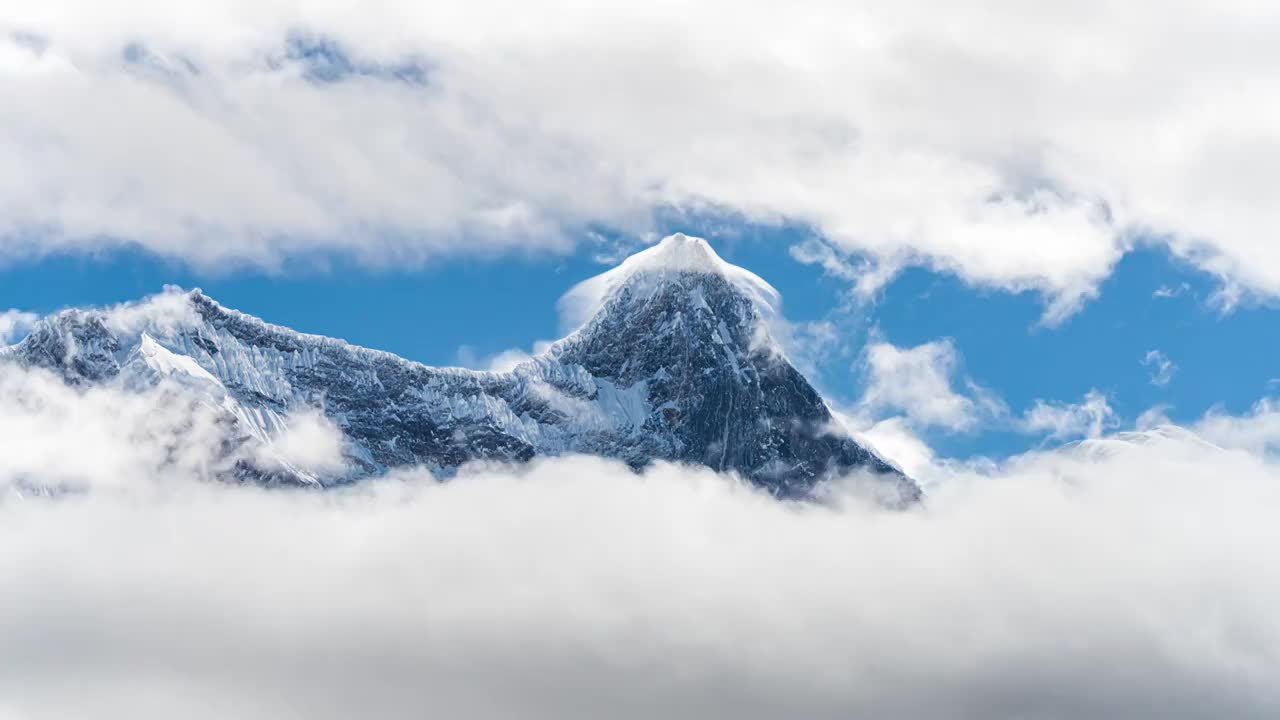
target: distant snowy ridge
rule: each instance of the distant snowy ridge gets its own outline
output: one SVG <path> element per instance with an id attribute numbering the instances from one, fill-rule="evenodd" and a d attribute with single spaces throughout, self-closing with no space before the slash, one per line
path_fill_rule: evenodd
<path id="1" fill-rule="evenodd" d="M 52 370 L 72 385 L 114 383 L 131 390 L 174 385 L 222 415 L 228 429 L 228 452 L 237 453 L 236 476 L 253 482 L 334 484 L 408 465 L 425 465 L 443 476 L 472 460 L 522 462 L 540 456 L 582 453 L 620 459 L 638 469 L 655 460 L 686 462 L 735 473 L 779 496 L 804 496 L 822 479 L 867 470 L 897 502 L 918 499 L 918 487 L 897 469 L 846 435 L 831 432 L 835 424 L 825 403 L 770 338 L 769 325 L 779 310 L 778 293 L 761 278 L 721 260 L 703 239 L 674 235 L 573 289 L 564 301 L 589 311 L 571 334 L 506 373 L 431 367 L 327 337 L 303 334 L 224 307 L 198 290 L 186 293 L 173 289 L 145 301 L 106 310 L 67 310 L 42 319 L 21 343 L 0 350 L 0 360 Z M 343 431 L 347 468 L 319 473 L 283 462 L 261 463 L 291 413 L 320 411 Z"/>
<path id="2" fill-rule="evenodd" d="M 1095 462 L 1132 452 L 1143 447 L 1160 447 L 1165 453 L 1188 449 L 1200 452 L 1226 452 L 1226 450 L 1209 442 L 1190 430 L 1177 425 L 1161 424 L 1147 429 L 1122 432 L 1103 437 L 1085 439 L 1068 444 L 1057 450 L 1059 454 L 1084 461 Z"/>

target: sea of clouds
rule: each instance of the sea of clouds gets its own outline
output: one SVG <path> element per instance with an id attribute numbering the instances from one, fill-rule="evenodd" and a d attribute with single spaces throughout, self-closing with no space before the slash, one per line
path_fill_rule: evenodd
<path id="1" fill-rule="evenodd" d="M 1280 471 L 1264 454 L 1223 449 L 1180 433 L 1153 434 L 1144 442 L 1108 440 L 985 466 L 936 466 L 927 501 L 910 511 L 888 511 L 866 500 L 855 477 L 827 488 L 819 502 L 780 502 L 735 480 L 703 470 L 661 464 L 639 475 L 616 463 L 576 456 L 515 468 L 473 467 L 444 484 L 418 469 L 328 492 L 258 488 L 212 481 L 216 438 L 206 411 L 158 390 L 144 395 L 67 388 L 48 374 L 6 369 L 0 380 L 0 718 L 421 718 L 652 718 L 899 717 L 903 718 L 1274 717 L 1280 708 L 1280 569 L 1273 552 L 1280 544 Z M 337 436 L 311 415 L 291 440 L 293 460 L 332 458 Z"/>

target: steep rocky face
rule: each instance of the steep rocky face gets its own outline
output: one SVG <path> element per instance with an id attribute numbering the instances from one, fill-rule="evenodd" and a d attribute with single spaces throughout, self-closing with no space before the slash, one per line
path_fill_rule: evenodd
<path id="1" fill-rule="evenodd" d="M 638 465 L 651 458 L 673 459 L 740 473 L 785 495 L 803 492 L 823 476 L 862 467 L 881 473 L 896 473 L 888 464 L 833 429 L 834 420 L 822 399 L 769 338 L 761 309 L 721 274 L 677 268 L 664 271 L 660 278 L 637 274 L 615 290 L 596 316 L 580 332 L 553 346 L 547 355 L 562 365 L 581 367 L 594 378 L 607 378 L 616 387 L 641 389 L 647 412 L 623 458 Z"/>
<path id="2" fill-rule="evenodd" d="M 0 359 L 56 370 L 69 384 L 116 383 L 137 389 L 163 381 L 180 385 L 225 417 L 231 453 L 248 446 L 268 446 L 290 412 L 318 407 L 344 431 L 351 470 L 339 477 L 320 477 L 296 468 L 256 470 L 250 461 L 236 461 L 237 476 L 271 482 L 341 482 L 404 465 L 424 464 L 445 475 L 470 460 L 525 461 L 540 455 L 586 453 L 621 459 L 637 469 L 655 460 L 681 461 L 737 473 L 778 495 L 803 496 L 822 478 L 863 468 L 879 476 L 906 501 L 918 498 L 918 488 L 901 473 L 836 429 L 825 403 L 768 336 L 772 290 L 757 277 L 722 262 L 703 241 L 678 234 L 589 283 L 594 311 L 582 328 L 507 374 L 430 367 L 328 338 L 298 333 L 225 308 L 201 293 L 170 294 L 115 312 L 70 310 L 47 318 L 19 345 L 0 351 Z"/>

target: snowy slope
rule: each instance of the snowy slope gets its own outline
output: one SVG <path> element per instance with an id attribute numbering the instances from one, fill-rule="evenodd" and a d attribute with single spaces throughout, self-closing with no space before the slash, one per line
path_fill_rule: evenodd
<path id="1" fill-rule="evenodd" d="M 1163 424 L 1143 430 L 1122 432 L 1107 436 L 1076 441 L 1057 449 L 1058 453 L 1068 457 L 1090 462 L 1096 462 L 1129 454 L 1144 448 L 1158 447 L 1164 455 L 1189 448 L 1198 452 L 1225 452 L 1221 448 L 1205 440 L 1186 428 L 1169 424 Z"/>
<path id="2" fill-rule="evenodd" d="M 847 436 L 830 432 L 835 424 L 823 400 L 787 360 L 768 332 L 778 307 L 778 294 L 757 276 L 722 261 L 703 240 L 677 234 L 572 290 L 565 300 L 581 311 L 581 326 L 545 351 L 505 373 L 431 367 L 329 338 L 298 333 L 224 307 L 197 290 L 187 293 L 172 290 L 143 302 L 103 311 L 68 310 L 44 319 L 22 343 L 0 351 L 0 359 L 53 369 L 71 384 L 117 383 L 129 389 L 174 382 L 224 415 L 236 446 L 269 445 L 290 412 L 316 407 L 340 426 L 347 440 L 348 472 L 323 478 L 301 471 L 261 471 L 266 481 L 339 482 L 404 465 L 424 464 L 445 475 L 470 460 L 524 461 L 539 456 L 582 452 L 621 459 L 638 468 L 657 459 L 688 462 L 735 472 L 779 495 L 803 495 L 820 479 L 862 468 L 879 475 L 908 501 L 919 496 L 915 484 Z M 239 464 L 239 474 L 252 478 L 256 469 Z"/>

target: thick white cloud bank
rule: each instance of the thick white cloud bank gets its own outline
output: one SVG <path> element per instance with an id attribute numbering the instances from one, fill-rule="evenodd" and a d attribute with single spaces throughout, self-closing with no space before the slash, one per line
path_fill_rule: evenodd
<path id="1" fill-rule="evenodd" d="M 922 507 L 898 513 L 863 503 L 854 483 L 832 488 L 825 503 L 782 503 L 707 471 L 662 465 L 641 476 L 606 461 L 569 457 L 520 469 L 475 468 L 444 485 L 417 471 L 331 493 L 269 490 L 203 481 L 199 461 L 169 462 L 175 437 L 157 429 L 188 411 L 169 403 L 150 413 L 109 401 L 109 389 L 54 395 L 45 376 L 6 372 L 0 416 L 7 448 L 0 458 L 0 714 L 4 718 L 418 718 L 425 714 L 475 718 L 639 718 L 908 717 L 912 718 L 1273 717 L 1280 709 L 1280 573 L 1269 550 L 1280 545 L 1280 470 L 1260 455 L 1217 448 L 1180 433 L 1153 433 L 1146 442 L 1092 441 L 1066 452 L 1025 456 L 982 472 L 952 466 Z M 30 489 L 48 473 L 75 491 L 45 498 Z M 185 434 L 181 458 L 200 457 L 201 433 Z M 42 438 L 63 452 L 14 455 Z"/>
<path id="2" fill-rule="evenodd" d="M 924 264 L 984 286 L 1044 293 L 1047 322 L 1063 318 L 1092 296 L 1117 259 L 1136 242 L 1160 244 L 1224 280 L 1223 301 L 1280 294 L 1280 197 L 1280 103 L 1271 89 L 1280 66 L 1280 5 L 1253 0 L 1148 2 L 930 2 L 672 3 L 383 2 L 346 6 L 321 0 L 197 2 L 46 0 L 10 3 L 0 13 L 0 93 L 10 99 L 0 115 L 0 253 L 7 257 L 126 241 L 199 263 L 275 265 L 285 258 L 340 252 L 377 264 L 421 260 L 443 253 L 567 249 L 584 226 L 601 222 L 643 234 L 656 207 L 726 210 L 763 223 L 785 218 L 812 225 L 832 247 L 870 261 L 855 272 L 860 288 L 870 292 L 904 264 Z"/>

